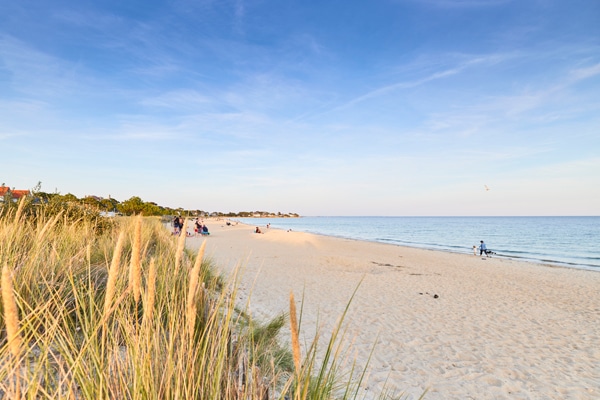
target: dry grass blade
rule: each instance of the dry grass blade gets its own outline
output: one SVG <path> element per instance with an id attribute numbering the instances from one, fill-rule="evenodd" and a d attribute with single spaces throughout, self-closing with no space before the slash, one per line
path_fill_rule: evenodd
<path id="1" fill-rule="evenodd" d="M 290 316 L 291 336 L 293 355 L 295 369 L 298 376 L 300 376 L 301 360 L 301 356 L 299 338 L 299 332 L 296 311 L 296 307 L 293 292 L 290 292 Z"/>
<path id="2" fill-rule="evenodd" d="M 132 289 L 135 302 L 139 301 L 141 290 L 141 252 L 142 248 L 141 243 L 142 219 L 141 215 L 136 218 L 135 225 L 134 238 L 133 242 L 129 274 L 129 284 Z"/>
<path id="3" fill-rule="evenodd" d="M 144 327 L 148 325 L 152 318 L 154 307 L 156 287 L 156 272 L 157 272 L 155 259 L 153 258 L 150 260 L 149 273 L 146 286 L 147 286 L 146 301 L 144 306 L 143 323 Z"/>
<path id="4" fill-rule="evenodd" d="M 205 239 L 198 252 L 194 266 L 190 273 L 188 293 L 187 300 L 187 307 L 186 309 L 189 333 L 192 334 L 194 329 L 196 316 L 196 294 L 198 285 L 200 270 L 205 249 L 206 243 Z"/>
<path id="5" fill-rule="evenodd" d="M 186 219 L 180 232 L 178 240 L 175 258 L 175 270 L 178 270 L 181 264 L 181 261 L 183 256 L 183 252 L 185 247 L 185 243 L 187 234 L 187 221 Z"/>
<path id="6" fill-rule="evenodd" d="M 20 328 L 18 312 L 14 291 L 11 273 L 7 263 L 5 263 L 2 272 L 2 296 L 4 311 L 4 316 L 8 341 L 8 345 L 12 354 L 17 359 L 21 352 L 22 340 L 19 333 Z"/>
<path id="7" fill-rule="evenodd" d="M 115 294 L 116 288 L 116 284 L 118 275 L 118 271 L 121 257 L 122 250 L 125 238 L 125 233 L 123 230 L 119 235 L 114 251 L 112 261 L 110 266 L 106 288 L 104 307 L 104 317 L 106 318 L 109 311 L 111 307 L 112 300 Z"/>
<path id="8" fill-rule="evenodd" d="M 15 223 L 18 223 L 21 217 L 25 204 L 25 197 L 23 197 L 19 202 L 19 204 L 14 219 Z"/>
<path id="9" fill-rule="evenodd" d="M 61 210 L 59 213 L 52 218 L 47 221 L 39 232 L 36 238 L 36 243 L 43 243 L 44 235 L 54 227 L 61 217 L 63 213 Z"/>

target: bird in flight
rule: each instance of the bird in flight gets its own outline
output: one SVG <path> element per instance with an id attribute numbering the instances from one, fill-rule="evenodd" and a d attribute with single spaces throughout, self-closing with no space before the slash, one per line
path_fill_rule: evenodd
<path id="1" fill-rule="evenodd" d="M 489 191 L 491 189 L 486 185 L 484 185 L 486 191 Z"/>

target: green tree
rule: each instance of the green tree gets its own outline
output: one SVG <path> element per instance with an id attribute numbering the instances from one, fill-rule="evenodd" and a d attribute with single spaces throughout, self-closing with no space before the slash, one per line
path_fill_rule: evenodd
<path id="1" fill-rule="evenodd" d="M 59 195 L 59 199 L 67 203 L 74 202 L 78 202 L 79 200 L 76 196 L 70 193 L 68 193 L 64 195 Z"/>
<path id="2" fill-rule="evenodd" d="M 157 205 L 153 203 L 148 202 L 143 204 L 143 215 L 148 216 L 154 216 L 161 215 L 161 208 Z"/>
<path id="3" fill-rule="evenodd" d="M 88 196 L 82 199 L 81 198 L 81 203 L 88 206 L 93 207 L 98 209 L 101 208 L 101 204 L 99 200 L 96 197 L 92 196 Z"/>
<path id="4" fill-rule="evenodd" d="M 117 206 L 118 211 L 126 215 L 142 214 L 144 210 L 145 204 L 141 198 L 136 196 L 134 196 L 129 199 L 122 202 Z"/>
<path id="5" fill-rule="evenodd" d="M 118 208 L 119 203 L 116 199 L 110 198 L 105 198 L 100 201 L 100 206 L 102 210 L 112 212 L 117 211 L 117 206 Z"/>

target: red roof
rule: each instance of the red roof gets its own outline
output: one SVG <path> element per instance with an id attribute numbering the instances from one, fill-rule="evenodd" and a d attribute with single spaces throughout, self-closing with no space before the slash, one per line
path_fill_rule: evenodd
<path id="1" fill-rule="evenodd" d="M 4 196 L 10 191 L 11 195 L 13 199 L 18 199 L 22 197 L 22 196 L 26 196 L 30 194 L 30 190 L 11 190 L 10 187 L 2 186 L 0 186 L 0 196 Z"/>

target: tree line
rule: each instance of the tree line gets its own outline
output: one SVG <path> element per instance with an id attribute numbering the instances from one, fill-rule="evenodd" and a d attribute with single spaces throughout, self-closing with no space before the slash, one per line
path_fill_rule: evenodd
<path id="1" fill-rule="evenodd" d="M 80 198 L 70 193 L 65 194 L 45 192 L 41 190 L 41 181 L 30 191 L 29 200 L 32 206 L 46 204 L 79 206 L 102 213 L 112 213 L 127 216 L 133 215 L 154 216 L 163 216 L 178 215 L 190 217 L 194 216 L 231 217 L 299 217 L 297 213 L 288 213 L 260 211 L 222 212 L 208 212 L 203 210 L 197 209 L 172 208 L 159 205 L 154 202 L 143 201 L 139 196 L 135 196 L 123 201 L 119 201 L 111 197 L 105 198 L 94 196 L 85 196 Z M 3 204 L 12 204 L 13 202 L 9 192 L 3 199 Z"/>

